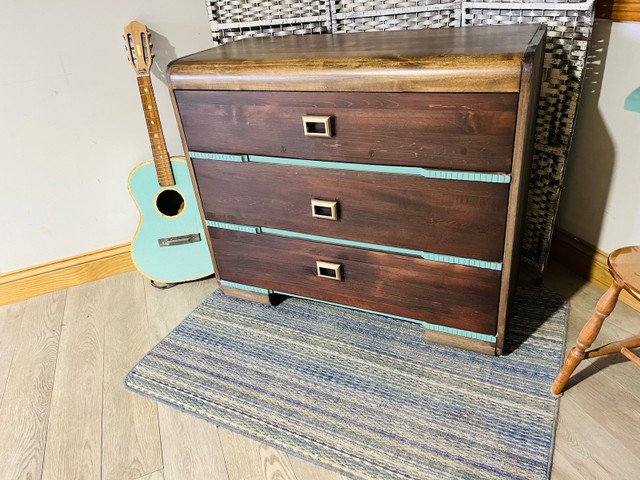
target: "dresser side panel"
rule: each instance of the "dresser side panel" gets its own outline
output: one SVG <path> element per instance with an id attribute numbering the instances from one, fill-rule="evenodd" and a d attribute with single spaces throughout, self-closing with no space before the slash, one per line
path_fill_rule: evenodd
<path id="1" fill-rule="evenodd" d="M 514 149 L 514 155 L 505 240 L 505 246 L 498 318 L 498 336 L 496 344 L 496 351 L 500 356 L 503 352 L 508 320 L 517 284 L 523 230 L 527 205 L 527 197 L 534 143 L 536 120 L 543 66 L 546 29 L 542 25 L 532 40 L 530 48 L 523 63 Z"/>

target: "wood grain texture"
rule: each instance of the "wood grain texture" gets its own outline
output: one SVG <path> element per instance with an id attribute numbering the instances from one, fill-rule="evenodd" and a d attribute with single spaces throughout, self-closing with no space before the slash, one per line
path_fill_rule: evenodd
<path id="1" fill-rule="evenodd" d="M 107 319 L 110 292 L 106 289 L 104 280 L 68 289 L 64 314 L 55 379 L 51 402 L 50 418 L 43 467 L 42 478 L 49 480 L 91 478 L 102 477 L 101 465 L 104 353 L 104 326 Z"/>
<path id="2" fill-rule="evenodd" d="M 303 480 L 297 478 L 289 460 L 288 455 L 271 447 L 220 427 L 219 433 L 227 461 L 229 476 L 229 480 Z"/>
<path id="3" fill-rule="evenodd" d="M 433 179 L 424 178 L 420 176 L 336 170 L 245 162 L 230 162 L 193 159 L 206 219 L 219 222 L 266 227 L 317 235 L 497 262 L 502 262 L 505 223 L 509 185 L 505 184 Z M 315 199 L 338 201 L 338 221 L 333 221 L 312 217 L 311 200 Z"/>
<path id="4" fill-rule="evenodd" d="M 298 457 L 292 456 L 288 456 L 295 475 L 298 480 L 348 480 L 347 477 L 342 476 L 340 473 L 326 469 L 317 465 L 306 461 Z"/>
<path id="5" fill-rule="evenodd" d="M 430 342 L 470 350 L 487 354 L 488 355 L 496 355 L 496 347 L 495 343 L 485 341 L 481 340 L 463 337 L 457 335 L 444 332 L 440 332 L 435 330 L 426 329 L 424 330 L 425 338 Z"/>
<path id="6" fill-rule="evenodd" d="M 498 338 L 496 344 L 496 353 L 502 354 L 506 332 L 517 281 L 521 247 L 527 204 L 528 185 L 534 148 L 535 129 L 544 58 L 546 27 L 541 25 L 536 32 L 523 58 L 517 121 L 514 141 L 512 170 L 512 180 L 510 184 L 509 201 L 504 247 L 503 268 L 500 295 L 500 304 L 498 316 Z"/>
<path id="7" fill-rule="evenodd" d="M 621 287 L 635 298 L 640 303 L 640 246 L 630 246 L 617 249 L 610 254 L 608 258 L 608 263 L 609 271 L 615 280 Z"/>
<path id="8" fill-rule="evenodd" d="M 138 87 L 141 99 L 156 172 L 158 182 L 160 186 L 170 186 L 176 184 L 173 174 L 169 154 L 166 145 L 156 101 L 150 74 L 137 76 Z"/>
<path id="9" fill-rule="evenodd" d="M 435 29 L 330 35 L 293 36 L 246 39 L 182 58 L 172 63 L 168 69 L 171 85 L 176 89 L 259 90 L 336 91 L 372 91 L 381 92 L 404 91 L 518 91 L 521 59 L 536 29 L 537 25 L 512 25 L 494 27 L 470 27 L 459 29 Z"/>
<path id="10" fill-rule="evenodd" d="M 0 305 L 16 302 L 39 295 L 74 286 L 134 270 L 135 268 L 130 256 L 130 244 L 123 244 L 53 262 L 24 269 L 0 275 Z"/>
<path id="11" fill-rule="evenodd" d="M 18 309 L 21 314 L 20 332 L 15 344 L 12 359 L 0 358 L 2 362 L 9 361 L 11 366 L 0 408 L 0 470 L 0 476 L 5 479 L 41 478 L 45 445 L 48 440 L 47 429 L 50 419 L 50 407 L 59 345 L 61 324 L 65 307 L 66 292 L 62 291 L 37 297 L 25 302 L 22 309 Z"/>
<path id="12" fill-rule="evenodd" d="M 143 476 L 135 480 L 165 480 L 164 472 L 163 470 L 159 470 Z"/>
<path id="13" fill-rule="evenodd" d="M 158 408 L 164 458 L 164 480 L 197 480 L 210 478 L 224 480 L 228 479 L 227 468 L 217 427 L 206 421 L 166 405 L 159 404 Z"/>
<path id="14" fill-rule="evenodd" d="M 150 472 L 162 469 L 163 465 L 156 402 L 124 389 L 124 377 L 133 365 L 153 347 L 155 340 L 151 333 L 144 303 L 139 301 L 145 297 L 143 280 L 136 271 L 103 280 L 108 291 L 121 291 L 119 295 L 109 297 L 106 308 L 109 313 L 105 323 L 102 425 L 102 479 L 131 479 L 140 477 Z"/>
<path id="15" fill-rule="evenodd" d="M 264 234 L 254 234 L 214 228 L 208 228 L 216 253 L 219 279 L 273 290 L 400 316 L 490 335 L 495 335 L 500 275 L 499 271 L 429 261 L 421 258 L 386 253 Z M 316 277 L 316 260 L 339 263 L 343 266 L 344 281 Z"/>
<path id="16" fill-rule="evenodd" d="M 596 3 L 595 16 L 596 18 L 616 20 L 617 21 L 631 21 L 640 22 L 640 0 L 598 0 Z"/>
<path id="17" fill-rule="evenodd" d="M 277 304 L 276 298 L 277 294 L 269 294 L 254 292 L 240 288 L 233 287 L 226 285 L 222 285 L 218 288 L 225 294 L 231 297 L 271 306 Z"/>
<path id="18" fill-rule="evenodd" d="M 176 118 L 181 140 L 183 146 L 183 150 L 187 155 L 187 164 L 193 188 L 201 218 L 203 227 L 205 224 L 204 210 L 202 205 L 201 194 L 195 175 L 192 162 L 188 156 L 189 149 L 185 139 L 185 135 L 179 113 L 177 102 L 175 96 L 175 91 L 171 88 L 169 88 L 170 97 Z M 216 262 L 212 247 L 208 233 L 205 228 L 205 237 L 213 265 L 213 271 L 216 272 L 217 268 Z"/>
<path id="19" fill-rule="evenodd" d="M 196 91 L 176 91 L 175 95 L 187 144 L 190 151 L 253 154 L 281 157 L 374 164 L 417 166 L 455 170 L 467 170 L 489 172 L 510 172 L 517 101 L 517 94 L 457 94 L 395 93 L 377 94 L 357 92 L 256 92 Z M 332 115 L 334 135 L 329 138 L 305 137 L 302 118 L 307 115 Z"/>
<path id="20" fill-rule="evenodd" d="M 22 319 L 24 315 L 26 303 L 23 302 L 10 305 L 0 306 L 0 409 L 2 404 L 2 400 L 12 361 L 14 352 L 19 336 Z"/>
<path id="21" fill-rule="evenodd" d="M 620 432 L 628 430 L 627 425 L 619 417 L 609 423 L 600 416 L 592 417 L 593 409 L 585 405 L 587 398 L 579 399 L 574 397 L 562 399 L 566 413 L 560 412 L 557 430 L 557 438 L 551 477 L 558 480 L 571 479 L 597 480 L 606 479 L 620 479 L 633 480 L 640 466 L 640 459 L 636 447 L 626 439 L 621 437 Z M 637 404 L 637 399 L 626 400 L 621 403 L 631 408 Z M 582 394 L 586 397 L 595 392 L 591 388 Z M 621 429 L 617 432 L 611 430 L 614 425 Z M 610 411 L 605 405 L 603 412 Z M 604 428 L 607 422 L 610 427 Z"/>

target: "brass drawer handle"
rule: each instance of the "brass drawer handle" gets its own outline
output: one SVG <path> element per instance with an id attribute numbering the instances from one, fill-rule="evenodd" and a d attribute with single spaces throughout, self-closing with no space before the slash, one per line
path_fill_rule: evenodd
<path id="1" fill-rule="evenodd" d="M 318 277 L 327 278 L 340 281 L 342 278 L 342 265 L 320 261 L 316 261 L 317 271 Z"/>
<path id="2" fill-rule="evenodd" d="M 311 199 L 312 213 L 313 218 L 319 218 L 323 219 L 334 220 L 334 221 L 338 219 L 338 201 L 328 201 L 316 199 Z"/>
<path id="3" fill-rule="evenodd" d="M 331 121 L 331 116 L 320 116 L 306 115 L 302 117 L 304 128 L 304 132 L 305 136 L 324 137 L 332 137 L 333 135 Z"/>

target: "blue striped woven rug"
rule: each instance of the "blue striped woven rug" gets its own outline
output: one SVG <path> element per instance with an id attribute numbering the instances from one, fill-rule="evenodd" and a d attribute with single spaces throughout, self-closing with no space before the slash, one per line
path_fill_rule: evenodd
<path id="1" fill-rule="evenodd" d="M 558 401 L 548 392 L 562 359 L 569 306 L 553 292 L 529 287 L 517 295 L 506 348 L 508 355 L 495 357 L 428 343 L 420 325 L 292 297 L 275 308 L 227 297 L 215 291 L 128 373 L 125 382 L 130 389 L 340 472 L 351 478 L 383 480 L 468 479 L 543 479 L 549 476 Z"/>

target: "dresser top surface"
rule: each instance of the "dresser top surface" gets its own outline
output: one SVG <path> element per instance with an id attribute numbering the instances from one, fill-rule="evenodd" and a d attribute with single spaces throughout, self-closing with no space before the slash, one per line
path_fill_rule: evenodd
<path id="1" fill-rule="evenodd" d="M 376 91 L 518 91 L 522 63 L 526 56 L 532 53 L 544 37 L 544 28 L 539 25 L 510 25 L 506 26 L 453 28 L 386 32 L 253 38 L 230 43 L 178 59 L 169 66 L 169 77 L 174 89 L 248 90 L 252 89 L 295 90 Z"/>

